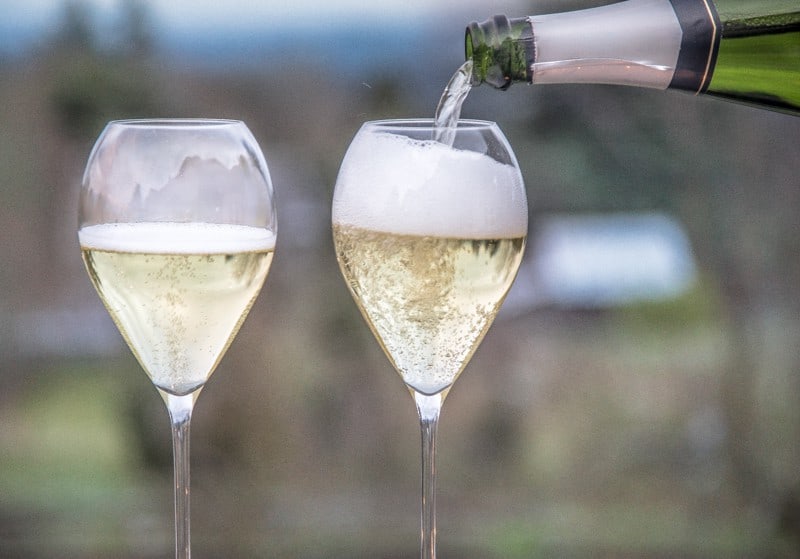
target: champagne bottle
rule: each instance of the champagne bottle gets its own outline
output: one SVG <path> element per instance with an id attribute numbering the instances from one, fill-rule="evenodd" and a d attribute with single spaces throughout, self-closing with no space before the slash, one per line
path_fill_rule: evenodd
<path id="1" fill-rule="evenodd" d="M 473 22 L 466 29 L 466 57 L 473 60 L 473 86 L 484 82 L 504 90 L 516 81 L 537 84 L 570 83 L 595 83 L 682 90 L 697 94 L 707 94 L 800 116 L 800 0 L 625 0 L 616 3 L 588 9 L 511 19 L 501 15 L 481 23 Z"/>

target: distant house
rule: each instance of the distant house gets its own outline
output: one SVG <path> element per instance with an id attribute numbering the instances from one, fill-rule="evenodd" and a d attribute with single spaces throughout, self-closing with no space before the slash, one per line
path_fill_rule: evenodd
<path id="1" fill-rule="evenodd" d="M 680 223 L 668 215 L 657 213 L 637 214 L 602 214 L 571 216 L 552 216 L 542 219 L 535 225 L 519 275 L 506 301 L 503 312 L 508 315 L 519 315 L 543 306 L 571 309 L 598 309 L 644 301 L 664 300 L 677 297 L 691 287 L 696 275 L 696 267 L 688 236 Z"/>

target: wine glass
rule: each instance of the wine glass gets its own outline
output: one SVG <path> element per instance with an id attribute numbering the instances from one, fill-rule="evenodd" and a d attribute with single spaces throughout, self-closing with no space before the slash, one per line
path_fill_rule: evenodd
<path id="1" fill-rule="evenodd" d="M 190 558 L 190 514 L 189 435 L 192 410 L 199 393 L 239 329 L 262 286 L 273 258 L 277 227 L 271 179 L 259 146 L 244 122 L 224 120 L 166 119 L 113 121 L 106 126 L 92 150 L 84 173 L 80 197 L 78 236 L 85 265 L 93 285 L 130 348 L 166 403 L 172 426 L 175 487 L 176 558 Z"/>
<path id="2" fill-rule="evenodd" d="M 335 187 L 332 212 L 333 237 L 340 268 L 361 313 L 413 396 L 421 423 L 422 470 L 421 558 L 435 559 L 435 441 L 440 410 L 446 395 L 485 335 L 517 273 L 525 245 L 528 219 L 526 194 L 515 156 L 498 126 L 490 121 L 459 120 L 450 145 L 433 140 L 435 129 L 433 120 L 387 120 L 365 123 L 357 133 L 344 158 Z"/>

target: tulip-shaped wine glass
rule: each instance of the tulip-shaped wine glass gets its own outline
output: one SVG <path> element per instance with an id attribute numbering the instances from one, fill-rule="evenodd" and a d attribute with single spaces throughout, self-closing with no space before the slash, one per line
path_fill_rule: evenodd
<path id="1" fill-rule="evenodd" d="M 526 242 L 528 217 L 525 190 L 515 156 L 499 128 L 492 122 L 461 120 L 446 143 L 433 140 L 435 128 L 432 120 L 391 120 L 365 123 L 353 139 L 340 168 L 333 199 L 332 222 L 336 253 L 343 276 L 365 320 L 413 396 L 421 422 L 422 444 L 422 473 L 421 558 L 435 559 L 435 438 L 441 406 L 452 385 L 470 359 L 489 328 L 516 275 Z"/>
<path id="2" fill-rule="evenodd" d="M 166 403 L 172 425 L 175 477 L 176 558 L 190 558 L 189 471 L 189 436 L 191 415 L 196 398 L 236 334 L 263 285 L 273 257 L 277 227 L 271 180 L 261 149 L 245 124 L 237 120 L 119 120 L 108 124 L 94 146 L 84 174 L 79 205 L 79 242 L 90 279 L 130 348 Z"/>

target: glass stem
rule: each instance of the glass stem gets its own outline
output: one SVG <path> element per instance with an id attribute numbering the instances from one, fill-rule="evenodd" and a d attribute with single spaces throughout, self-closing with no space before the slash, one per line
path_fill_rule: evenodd
<path id="1" fill-rule="evenodd" d="M 436 559 L 436 554 L 435 483 L 436 470 L 435 463 L 435 445 L 438 423 L 443 397 L 441 393 L 429 396 L 414 392 L 414 397 L 420 419 L 422 451 L 422 492 L 421 515 L 421 559 Z"/>
<path id="2" fill-rule="evenodd" d="M 190 422 L 196 393 L 182 396 L 162 393 L 168 408 L 172 427 L 172 435 L 174 466 L 175 512 L 175 543 L 176 559 L 190 559 L 191 555 L 190 546 L 190 461 L 189 457 L 190 445 Z"/>

